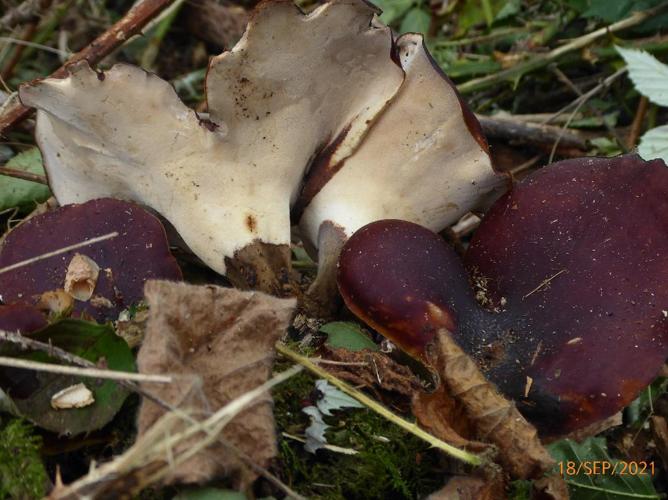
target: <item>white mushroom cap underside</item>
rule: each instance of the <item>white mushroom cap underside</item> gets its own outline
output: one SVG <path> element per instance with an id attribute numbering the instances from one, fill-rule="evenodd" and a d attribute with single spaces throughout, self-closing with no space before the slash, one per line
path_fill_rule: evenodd
<path id="1" fill-rule="evenodd" d="M 346 159 L 342 167 L 323 187 L 305 209 L 300 225 L 311 242 L 317 246 L 320 226 L 324 221 L 331 221 L 342 227 L 348 236 L 364 225 L 376 220 L 394 218 L 415 222 L 436 231 L 443 229 L 479 203 L 484 195 L 500 182 L 492 167 L 489 156 L 468 128 L 459 98 L 452 86 L 435 67 L 423 44 L 422 36 L 411 34 L 402 36 L 397 42 L 400 57 L 406 77 L 401 90 L 372 127 L 355 153 Z"/>
<path id="2" fill-rule="evenodd" d="M 212 132 L 178 98 L 170 84 L 133 66 L 117 65 L 101 76 L 82 63 L 72 67 L 70 78 L 45 80 L 21 87 L 20 96 L 24 104 L 38 108 L 36 136 L 45 161 L 51 187 L 61 205 L 107 196 L 137 201 L 155 209 L 168 219 L 195 253 L 214 270 L 225 273 L 225 258 L 256 240 L 274 244 L 290 244 L 290 200 L 295 197 L 312 156 L 347 129 L 341 156 L 353 151 L 369 125 L 402 85 L 403 71 L 390 59 L 391 33 L 372 22 L 375 11 L 361 0 L 334 0 L 305 17 L 290 3 L 281 0 L 263 5 L 251 21 L 244 37 L 232 51 L 214 59 L 206 82 L 211 117 L 218 127 Z"/>

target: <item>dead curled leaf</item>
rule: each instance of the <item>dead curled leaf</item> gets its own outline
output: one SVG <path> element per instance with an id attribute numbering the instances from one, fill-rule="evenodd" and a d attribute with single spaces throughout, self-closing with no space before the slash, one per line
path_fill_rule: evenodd
<path id="1" fill-rule="evenodd" d="M 140 372 L 181 375 L 174 384 L 164 385 L 145 383 L 142 387 L 167 403 L 203 417 L 223 406 L 234 398 L 260 385 L 270 377 L 275 352 L 274 345 L 288 328 L 296 303 L 296 299 L 280 299 L 257 292 L 247 292 L 213 286 L 200 286 L 162 281 L 149 281 L 145 287 L 145 297 L 150 309 L 145 339 L 138 356 Z M 224 439 L 260 465 L 265 466 L 277 453 L 271 397 L 267 395 L 242 412 L 227 425 L 223 432 Z M 223 474 L 232 479 L 237 486 L 246 486 L 257 477 L 221 443 L 217 442 L 182 464 L 164 479 L 165 484 L 177 482 L 198 482 Z M 140 438 L 165 413 L 164 409 L 151 401 L 143 400 L 138 423 Z"/>
<path id="2" fill-rule="evenodd" d="M 498 447 L 500 462 L 512 477 L 521 479 L 538 478 L 553 466 L 554 461 L 542 444 L 533 425 L 527 422 L 517 409 L 514 403 L 503 397 L 492 383 L 487 380 L 471 357 L 466 354 L 445 329 L 440 329 L 434 337 L 433 362 L 444 385 L 448 387 L 453 396 L 463 403 L 468 417 L 474 424 L 479 438 L 490 441 Z"/>
<path id="3" fill-rule="evenodd" d="M 420 426 L 435 436 L 454 446 L 478 453 L 491 449 L 490 445 L 474 440 L 475 429 L 472 422 L 466 414 L 466 410 L 462 403 L 452 396 L 445 385 L 440 384 L 435 391 L 428 393 L 421 391 L 414 393 L 411 409 Z"/>

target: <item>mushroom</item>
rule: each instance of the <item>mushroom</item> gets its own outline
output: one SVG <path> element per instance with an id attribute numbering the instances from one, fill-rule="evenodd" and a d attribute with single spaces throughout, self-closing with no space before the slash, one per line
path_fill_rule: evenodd
<path id="1" fill-rule="evenodd" d="M 375 220 L 394 218 L 414 222 L 435 231 L 440 231 L 480 204 L 487 194 L 506 178 L 497 174 L 492 167 L 487 144 L 477 120 L 460 97 L 455 87 L 430 56 L 420 34 L 405 34 L 396 41 L 395 53 L 406 75 L 404 83 L 393 101 L 378 119 L 354 153 L 342 160 L 330 150 L 315 159 L 296 209 L 304 208 L 300 225 L 307 243 L 318 249 L 318 278 L 309 292 L 313 300 L 322 305 L 330 304 L 336 290 L 336 263 L 341 247 L 347 238 L 361 227 Z"/>
<path id="2" fill-rule="evenodd" d="M 356 315 L 417 358 L 430 364 L 430 344 L 437 329 L 446 328 L 467 353 L 474 357 L 490 379 L 503 393 L 517 401 L 519 410 L 536 425 L 542 435 L 555 438 L 612 415 L 631 402 L 657 375 L 668 354 L 668 211 L 668 171 L 662 161 L 643 162 L 636 154 L 609 159 L 583 158 L 558 162 L 531 175 L 492 206 L 474 236 L 463 262 L 437 234 L 407 221 L 387 220 L 368 224 L 349 239 L 340 256 L 338 283 L 346 304 Z"/>
<path id="3" fill-rule="evenodd" d="M 305 171 L 319 153 L 336 143 L 335 159 L 340 162 L 354 151 L 369 127 L 402 85 L 404 73 L 391 57 L 391 30 L 375 21 L 376 9 L 362 0 L 334 0 L 305 15 L 289 1 L 277 0 L 261 3 L 254 12 L 244 36 L 232 50 L 212 59 L 206 81 L 207 96 L 211 122 L 203 121 L 180 101 L 171 85 L 137 67 L 121 64 L 104 73 L 92 70 L 85 62 L 70 66 L 68 78 L 43 80 L 21 86 L 20 97 L 24 104 L 38 108 L 36 134 L 52 190 L 61 204 L 76 203 L 107 196 L 131 200 L 150 206 L 171 222 L 195 254 L 214 270 L 227 275 L 236 286 L 256 288 L 279 295 L 284 294 L 290 267 L 290 205 L 296 200 Z"/>
<path id="4" fill-rule="evenodd" d="M 164 229 L 157 218 L 135 204 L 113 199 L 100 199 L 77 205 L 68 205 L 33 217 L 11 231 L 0 248 L 0 269 L 88 240 L 115 232 L 118 236 L 77 249 L 36 260 L 30 264 L 0 273 L 0 294 L 5 303 L 38 304 L 49 309 L 61 299 L 47 292 L 63 292 L 64 288 L 77 299 L 70 305 L 75 315 L 88 315 L 99 321 L 115 320 L 122 310 L 143 300 L 143 286 L 147 279 L 162 279 L 179 280 L 183 277 L 176 261 L 169 251 Z M 96 270 L 94 280 L 89 274 Z"/>

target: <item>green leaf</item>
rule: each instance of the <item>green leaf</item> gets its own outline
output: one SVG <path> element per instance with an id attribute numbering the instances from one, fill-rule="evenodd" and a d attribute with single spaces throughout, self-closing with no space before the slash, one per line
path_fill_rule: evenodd
<path id="1" fill-rule="evenodd" d="M 521 8 L 521 0 L 508 0 L 496 15 L 494 21 L 501 21 L 512 17 L 519 13 Z"/>
<path id="2" fill-rule="evenodd" d="M 629 76 L 634 84 L 636 90 L 653 102 L 662 106 L 668 106 L 668 65 L 662 63 L 649 53 L 641 50 L 625 49 L 617 46 L 616 49 L 624 59 L 628 67 Z"/>
<path id="3" fill-rule="evenodd" d="M 129 391 L 116 382 L 108 380 L 60 375 L 49 373 L 13 369 L 0 372 L 0 387 L 10 396 L 21 415 L 39 426 L 54 432 L 73 435 L 101 428 L 111 420 L 121 407 Z M 66 318 L 30 335 L 32 339 L 51 344 L 94 363 L 99 363 L 113 370 L 135 372 L 136 368 L 132 352 L 124 340 L 116 334 L 110 326 Z M 59 391 L 81 382 L 93 393 L 94 403 L 82 408 L 54 410 L 51 406 L 51 397 Z M 41 362 L 63 363 L 50 357 L 45 352 L 27 352 L 11 347 L 4 347 L 0 352 L 4 355 Z"/>
<path id="4" fill-rule="evenodd" d="M 588 18 L 595 17 L 607 23 L 612 23 L 620 20 L 628 16 L 630 13 L 636 0 L 591 0 L 588 9 L 581 16 Z"/>
<path id="5" fill-rule="evenodd" d="M 0 211 L 16 207 L 22 210 L 28 210 L 34 207 L 36 203 L 42 202 L 49 198 L 50 194 L 49 188 L 45 185 L 21 179 L 0 175 Z M 40 152 L 38 148 L 31 148 L 13 157 L 6 165 L 7 167 L 35 174 L 44 175 L 44 171 Z"/>
<path id="6" fill-rule="evenodd" d="M 351 351 L 359 351 L 366 349 L 377 351 L 380 349 L 364 332 L 358 324 L 350 322 L 331 322 L 321 326 L 320 331 L 328 334 L 327 345 L 334 348 L 342 348 Z"/>
<path id="7" fill-rule="evenodd" d="M 660 158 L 668 164 L 668 125 L 657 127 L 646 132 L 641 138 L 638 148 L 638 152 L 643 159 L 648 160 Z"/>
<path id="8" fill-rule="evenodd" d="M 19 419 L 12 419 L 0 432 L 0 499 L 9 498 L 42 498 L 45 494 L 49 480 L 40 456 L 41 438 L 33 433 L 32 426 Z"/>
<path id="9" fill-rule="evenodd" d="M 664 377 L 659 377 L 644 390 L 640 394 L 634 401 L 629 404 L 625 410 L 625 419 L 629 424 L 639 426 L 644 424 L 649 416 L 654 413 L 654 403 L 665 393 L 668 386 L 668 378 Z"/>
<path id="10" fill-rule="evenodd" d="M 242 493 L 237 491 L 207 487 L 200 488 L 192 489 L 180 493 L 174 497 L 174 500 L 246 500 L 247 497 Z"/>
<path id="11" fill-rule="evenodd" d="M 401 18 L 414 4 L 414 0 L 372 0 L 375 5 L 383 11 L 382 15 L 380 17 L 381 21 L 388 25 Z"/>
<path id="12" fill-rule="evenodd" d="M 421 33 L 426 36 L 428 34 L 431 22 L 431 17 L 430 13 L 418 7 L 413 7 L 407 14 L 402 21 L 399 32 L 404 33 L 410 32 L 413 33 Z"/>
<path id="13" fill-rule="evenodd" d="M 605 438 L 594 437 L 578 443 L 568 439 L 556 442 L 546 447 L 557 462 L 556 471 L 562 472 L 570 490 L 572 500 L 590 500 L 594 499 L 609 500 L 640 499 L 656 499 L 660 498 L 653 485 L 649 468 L 644 475 L 628 475 L 613 474 L 611 469 L 604 474 L 599 472 L 602 465 L 608 463 L 612 468 L 621 461 L 609 457 Z M 569 461 L 573 466 L 575 471 L 580 470 L 578 474 L 566 474 Z M 592 467 L 598 463 L 599 473 L 594 473 Z M 585 466 L 589 465 L 589 475 Z M 620 467 L 617 472 L 621 471 Z"/>

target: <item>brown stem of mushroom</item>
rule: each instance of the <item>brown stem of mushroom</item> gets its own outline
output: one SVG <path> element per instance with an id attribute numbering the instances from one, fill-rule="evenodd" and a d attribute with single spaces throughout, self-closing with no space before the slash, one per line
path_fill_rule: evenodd
<path id="1" fill-rule="evenodd" d="M 45 176 L 24 171 L 8 167 L 0 166 L 0 175 L 7 176 L 15 178 L 38 183 L 46 185 L 48 184 L 47 180 Z"/>
<path id="2" fill-rule="evenodd" d="M 347 238 L 342 229 L 327 220 L 320 228 L 318 238 L 318 272 L 316 277 L 304 297 L 302 308 L 308 316 L 327 319 L 331 318 L 342 305 L 336 281 L 336 274 L 338 258 Z"/>
<path id="3" fill-rule="evenodd" d="M 627 143 L 629 149 L 634 149 L 640 136 L 648 108 L 648 100 L 646 96 L 641 96 L 638 105 L 633 121 L 630 128 Z"/>
<path id="4" fill-rule="evenodd" d="M 67 75 L 66 66 L 78 61 L 86 60 L 92 65 L 98 62 L 133 36 L 139 33 L 150 21 L 171 4 L 175 0 L 143 0 L 128 11 L 126 15 L 83 49 L 75 54 L 62 66 L 52 73 L 50 77 L 60 78 Z M 0 135 L 4 135 L 13 127 L 30 116 L 33 110 L 24 106 L 16 100 L 6 108 L 0 117 Z"/>

